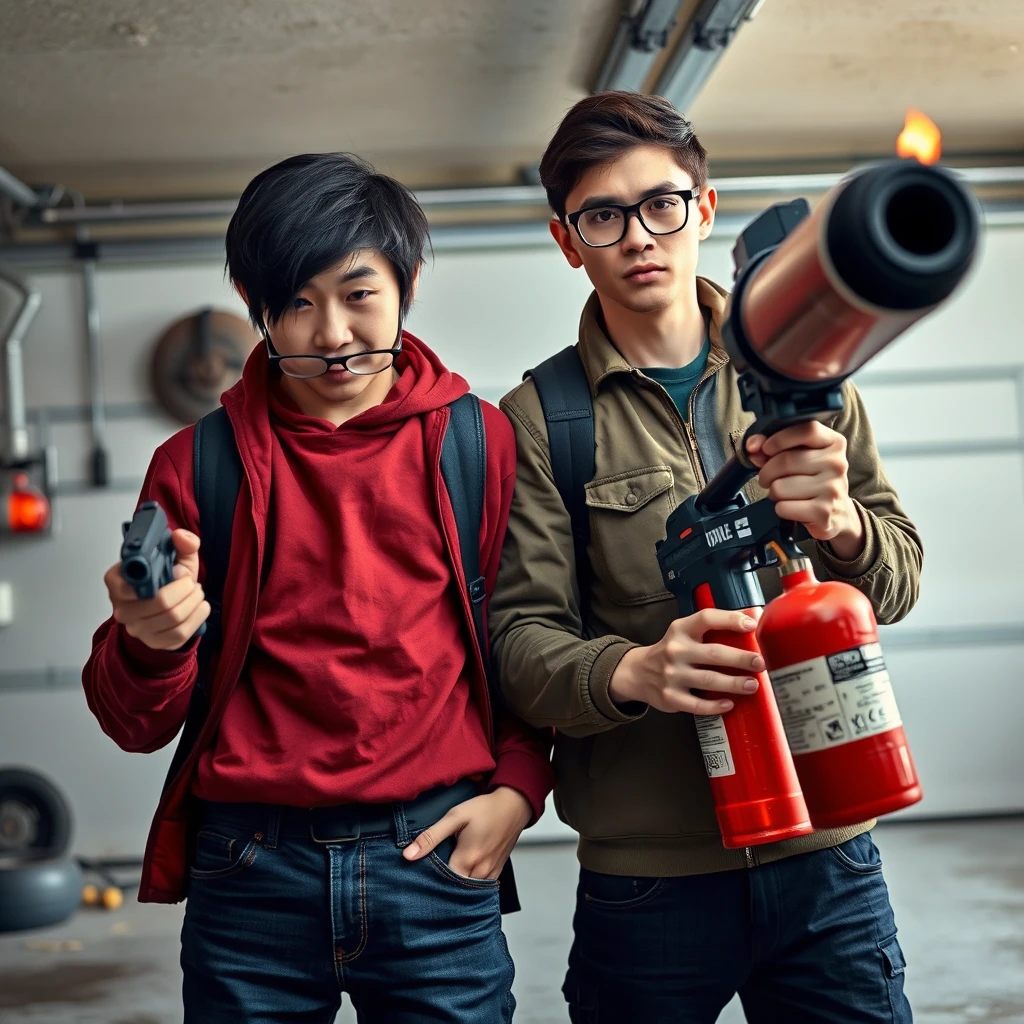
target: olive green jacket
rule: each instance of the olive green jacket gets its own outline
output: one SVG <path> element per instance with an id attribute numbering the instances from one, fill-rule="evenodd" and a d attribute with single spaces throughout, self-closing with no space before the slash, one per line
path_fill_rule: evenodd
<path id="1" fill-rule="evenodd" d="M 658 642 L 677 614 L 676 600 L 665 590 L 655 552 L 670 511 L 706 483 L 704 460 L 713 452 L 718 464 L 738 449 L 753 416 L 741 407 L 735 372 L 720 342 L 728 295 L 710 281 L 697 278 L 698 301 L 708 314 L 711 346 L 706 369 L 690 400 L 689 423 L 683 421 L 666 390 L 627 363 L 603 331 L 597 295 L 592 295 L 582 314 L 578 347 L 593 394 L 597 473 L 586 487 L 591 532 L 590 639 L 582 639 L 570 519 L 554 485 L 543 412 L 532 379 L 520 385 L 500 403 L 515 428 L 518 448 L 517 480 L 497 586 L 490 603 L 490 623 L 501 686 L 511 710 L 533 726 L 555 728 L 556 806 L 560 817 L 580 834 L 580 862 L 591 870 L 620 875 L 683 875 L 748 866 L 839 843 L 870 827 L 871 823 L 743 850 L 723 849 L 692 716 L 617 705 L 609 697 L 609 682 L 620 659 L 631 647 Z M 921 541 L 885 475 L 859 393 L 850 382 L 844 385 L 844 409 L 829 424 L 848 439 L 849 485 L 867 537 L 862 554 L 851 563 L 838 559 L 825 544 L 805 542 L 819 577 L 847 580 L 870 598 L 880 622 L 889 624 L 905 616 L 916 602 L 922 559 Z M 768 600 L 779 592 L 775 570 L 761 570 L 761 584 Z M 766 495 L 754 479 L 745 490 L 752 502 Z"/>

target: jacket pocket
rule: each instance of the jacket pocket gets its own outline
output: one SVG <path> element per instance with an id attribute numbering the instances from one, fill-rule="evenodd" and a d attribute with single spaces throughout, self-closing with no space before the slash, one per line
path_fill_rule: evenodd
<path id="1" fill-rule="evenodd" d="M 599 584 L 614 602 L 621 605 L 641 604 L 665 598 L 666 594 L 657 559 L 655 543 L 665 537 L 665 522 L 674 505 L 674 480 L 671 467 L 659 465 L 596 479 L 586 485 L 585 492 L 591 527 L 590 553 Z"/>

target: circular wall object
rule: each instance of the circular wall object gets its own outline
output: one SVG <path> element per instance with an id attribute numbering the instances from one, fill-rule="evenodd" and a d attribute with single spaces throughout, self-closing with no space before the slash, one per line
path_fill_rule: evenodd
<path id="1" fill-rule="evenodd" d="M 250 324 L 236 314 L 205 308 L 173 322 L 157 340 L 151 360 L 151 381 L 158 402 L 167 413 L 183 424 L 190 424 L 219 406 L 221 394 L 239 380 L 245 360 L 259 338 Z"/>

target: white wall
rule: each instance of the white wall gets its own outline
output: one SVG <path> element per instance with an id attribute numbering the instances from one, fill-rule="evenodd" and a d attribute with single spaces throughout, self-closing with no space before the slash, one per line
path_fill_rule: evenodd
<path id="1" fill-rule="evenodd" d="M 77 808 L 79 849 L 92 855 L 140 853 L 170 751 L 148 756 L 124 754 L 102 735 L 86 709 L 76 680 L 88 654 L 91 632 L 107 613 L 101 574 L 118 556 L 120 522 L 132 513 L 136 487 L 154 447 L 176 426 L 156 417 L 110 422 L 111 474 L 132 488 L 67 496 L 60 500 L 61 531 L 55 539 L 0 541 L 0 579 L 14 583 L 16 622 L 0 632 L 0 763 L 33 765 L 55 777 Z M 926 539 L 926 564 L 920 605 L 898 631 L 911 640 L 917 630 L 1024 623 L 1024 484 L 1021 452 L 886 459 L 891 477 Z M 897 647 L 894 635 L 888 661 L 927 793 L 919 812 L 936 814 L 1024 808 L 1024 754 L 1016 738 L 1024 707 L 1017 669 L 1024 645 L 967 643 L 927 649 Z M 523 370 L 575 339 L 579 310 L 590 289 L 583 275 L 570 270 L 553 247 L 492 252 L 440 252 L 426 274 L 409 327 L 493 401 L 517 382 Z M 146 399 L 149 347 L 167 322 L 206 303 L 244 313 L 215 263 L 179 266 L 102 267 L 98 276 L 107 401 L 132 402 Z M 960 297 L 940 315 L 914 329 L 874 363 L 870 371 L 1022 364 L 1014 321 L 1018 270 L 1024 263 L 1024 227 L 990 229 L 981 265 Z M 927 440 L 1019 438 L 1021 429 L 1011 382 L 863 387 L 882 446 Z M 80 282 L 72 271 L 33 273 L 43 292 L 43 308 L 24 346 L 28 406 L 81 404 L 87 401 Z M 84 483 L 88 448 L 87 423 L 54 427 L 64 481 Z M 705 243 L 701 270 L 725 283 L 731 279 L 731 237 Z M 554 835 L 561 831 L 550 813 L 537 834 Z"/>

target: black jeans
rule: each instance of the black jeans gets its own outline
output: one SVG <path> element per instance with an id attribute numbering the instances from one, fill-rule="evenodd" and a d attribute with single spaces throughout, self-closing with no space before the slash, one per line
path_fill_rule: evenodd
<path id="1" fill-rule="evenodd" d="M 581 871 L 568 973 L 563 987 L 572 1024 L 619 1024 L 626 1021 L 660 1024 L 711 1024 L 738 991 L 750 1024 L 910 1024 L 913 1015 L 903 990 L 904 964 L 877 848 L 867 833 L 838 846 L 746 870 L 675 878 L 631 878 Z"/>
<path id="2" fill-rule="evenodd" d="M 316 841 L 301 829 L 277 828 L 282 815 L 257 806 L 208 804 L 191 873 L 182 938 L 184 1024 L 325 1024 L 334 1020 L 344 991 L 350 996 L 360 1024 L 507 1024 L 513 1015 L 513 967 L 501 927 L 498 881 L 465 879 L 447 866 L 455 840 L 443 841 L 434 853 L 412 863 L 402 858 L 402 850 L 420 829 L 409 828 L 403 805 L 395 805 L 391 825 L 349 841 Z"/>

